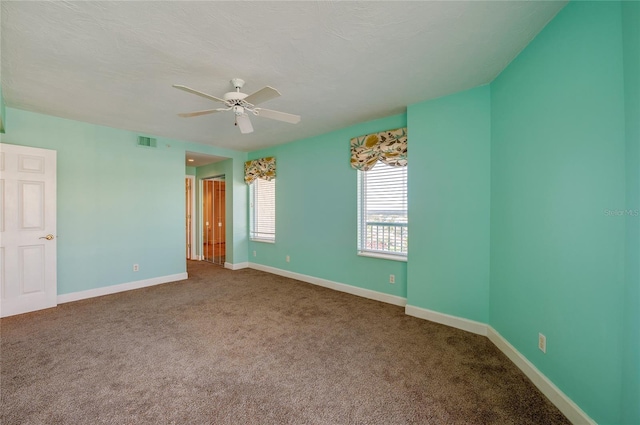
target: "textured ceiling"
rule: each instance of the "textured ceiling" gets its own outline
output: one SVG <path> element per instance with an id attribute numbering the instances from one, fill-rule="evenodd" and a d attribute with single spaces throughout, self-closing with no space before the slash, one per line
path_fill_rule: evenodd
<path id="1" fill-rule="evenodd" d="M 185 154 L 185 165 L 192 167 L 197 167 L 214 163 L 222 161 L 228 158 L 222 157 L 194 152 L 187 151 Z"/>
<path id="2" fill-rule="evenodd" d="M 36 2 L 3 0 L 1 13 L 1 83 L 7 106 L 144 133 L 247 151 L 309 137 L 361 122 L 403 112 L 408 105 L 490 82 L 526 45 L 567 2 L 526 1 L 462 2 L 180 2 Z M 249 94 L 267 85 L 277 88 L 283 95 L 260 106 L 302 115 L 301 123 L 294 125 L 252 116 L 255 133 L 243 135 L 234 126 L 231 112 L 182 119 L 175 114 L 220 106 L 208 100 L 170 87 L 174 84 L 182 84 L 218 97 L 231 89 L 229 80 L 235 76 L 247 81 L 243 91 Z"/>

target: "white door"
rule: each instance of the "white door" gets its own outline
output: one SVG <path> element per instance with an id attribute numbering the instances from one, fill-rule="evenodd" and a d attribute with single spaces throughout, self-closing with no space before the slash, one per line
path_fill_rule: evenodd
<path id="1" fill-rule="evenodd" d="M 56 151 L 0 143 L 0 317 L 4 317 L 56 306 L 57 293 L 56 272 Z"/>

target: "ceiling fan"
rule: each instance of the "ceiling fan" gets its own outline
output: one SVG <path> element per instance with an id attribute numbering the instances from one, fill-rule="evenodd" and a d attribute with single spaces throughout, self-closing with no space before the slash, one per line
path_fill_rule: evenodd
<path id="1" fill-rule="evenodd" d="M 217 102 L 223 103 L 225 107 L 178 114 L 181 117 L 194 117 L 224 111 L 233 111 L 235 116 L 235 125 L 239 127 L 241 133 L 245 134 L 253 132 L 253 128 L 248 113 L 250 112 L 258 116 L 294 124 L 300 121 L 300 116 L 283 112 L 256 107 L 256 105 L 282 95 L 274 88 L 267 86 L 250 95 L 240 92 L 245 83 L 243 79 L 235 78 L 231 80 L 231 84 L 235 87 L 236 91 L 229 92 L 224 94 L 222 99 L 193 89 L 182 85 L 172 85 L 176 88 L 205 98 Z"/>

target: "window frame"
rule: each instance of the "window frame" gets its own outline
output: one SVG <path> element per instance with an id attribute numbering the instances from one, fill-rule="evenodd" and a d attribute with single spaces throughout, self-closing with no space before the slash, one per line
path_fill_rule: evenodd
<path id="1" fill-rule="evenodd" d="M 254 242 L 275 243 L 276 239 L 276 179 L 268 180 L 257 178 L 249 186 L 249 239 Z M 259 191 L 258 186 L 260 184 L 266 184 L 269 183 L 273 183 L 273 232 L 273 236 L 269 237 L 267 232 L 259 231 L 263 229 L 257 228 L 260 220 L 258 212 L 259 204 L 256 200 Z"/>
<path id="2" fill-rule="evenodd" d="M 367 203 L 366 198 L 367 195 L 366 180 L 367 173 L 369 173 L 382 162 L 378 161 L 374 167 L 368 171 L 357 170 L 357 255 L 360 256 L 378 258 L 397 261 L 406 262 L 408 257 L 408 174 L 407 166 L 403 167 L 406 174 L 404 175 L 405 197 L 403 201 L 407 217 L 405 226 L 390 226 L 393 227 L 403 227 L 400 238 L 401 242 L 401 248 L 405 245 L 405 252 L 396 252 L 387 250 L 369 249 L 366 248 L 366 230 L 367 224 L 365 207 Z M 406 239 L 406 244 L 402 242 L 403 234 Z M 401 167 L 391 167 L 395 169 Z"/>

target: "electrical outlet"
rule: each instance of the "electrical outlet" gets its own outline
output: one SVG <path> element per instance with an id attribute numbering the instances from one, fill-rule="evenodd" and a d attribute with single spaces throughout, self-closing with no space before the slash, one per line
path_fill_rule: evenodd
<path id="1" fill-rule="evenodd" d="M 286 262 L 289 263 L 290 261 L 290 257 L 288 254 L 286 257 Z"/>
<path id="2" fill-rule="evenodd" d="M 256 257 L 257 255 L 255 249 L 253 252 L 253 257 Z"/>
<path id="3" fill-rule="evenodd" d="M 540 333 L 539 334 L 538 343 L 538 347 L 542 352 L 546 354 L 546 337 L 544 334 Z"/>
<path id="4" fill-rule="evenodd" d="M 139 270 L 139 265 L 137 264 L 133 264 L 133 270 L 134 272 L 138 272 Z"/>
<path id="5" fill-rule="evenodd" d="M 395 275 L 391 274 L 390 274 L 389 278 L 389 282 L 390 284 L 394 284 L 395 282 Z"/>

